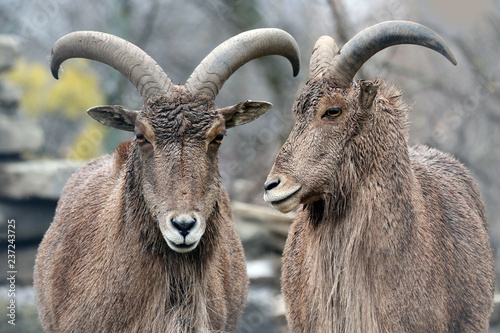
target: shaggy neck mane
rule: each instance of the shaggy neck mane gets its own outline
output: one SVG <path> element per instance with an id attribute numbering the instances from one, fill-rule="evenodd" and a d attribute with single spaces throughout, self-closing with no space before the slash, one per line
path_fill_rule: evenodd
<path id="1" fill-rule="evenodd" d="M 375 123 L 373 128 L 386 128 L 389 133 L 373 133 L 365 132 L 363 140 L 367 139 L 371 142 L 380 142 L 376 135 L 381 135 L 395 139 L 390 148 L 382 147 L 379 152 L 376 147 L 372 157 L 376 159 L 367 167 L 366 153 L 363 161 L 357 161 L 355 156 L 351 157 L 350 163 L 354 164 L 354 174 L 349 174 L 346 183 L 332 182 L 330 193 L 324 195 L 323 199 L 303 207 L 307 220 L 305 227 L 311 238 L 316 240 L 309 243 L 311 247 L 308 252 L 315 262 L 310 276 L 315 277 L 314 283 L 308 283 L 312 297 L 313 309 L 320 309 L 309 315 L 323 327 L 333 327 L 332 332 L 357 332 L 377 332 L 377 300 L 372 296 L 376 294 L 377 283 L 384 277 L 379 266 L 389 256 L 401 257 L 405 255 L 406 244 L 399 244 L 401 233 L 413 234 L 412 225 L 402 218 L 408 212 L 414 212 L 416 207 L 409 207 L 411 193 L 409 183 L 416 182 L 410 164 L 406 140 L 406 132 L 400 129 L 406 127 L 406 110 L 398 107 L 399 100 L 394 106 L 387 97 L 387 91 L 382 90 L 377 102 L 377 109 L 373 112 L 380 112 L 374 118 L 374 122 L 385 121 L 385 127 Z M 343 188 L 345 184 L 356 184 L 350 188 Z M 358 172 L 360 165 L 366 171 Z M 390 202 L 383 198 L 392 198 Z M 325 290 L 323 286 L 332 286 Z M 400 237 L 393 237 L 396 233 Z"/>
<path id="2" fill-rule="evenodd" d="M 312 246 L 308 251 L 314 262 L 311 275 L 316 280 L 309 285 L 313 305 L 310 309 L 321 309 L 309 315 L 320 323 L 319 327 L 333 327 L 332 332 L 341 332 L 342 327 L 347 328 L 344 332 L 376 332 L 378 307 L 376 296 L 377 283 L 385 276 L 378 266 L 389 258 L 405 257 L 408 244 L 404 244 L 400 239 L 411 239 L 414 232 L 412 225 L 407 221 L 399 219 L 407 211 L 415 211 L 415 207 L 408 207 L 410 193 L 406 193 L 403 184 L 402 174 L 396 174 L 398 166 L 393 166 L 395 181 L 391 180 L 384 184 L 362 184 L 346 198 L 345 210 L 338 212 L 338 204 L 331 196 L 304 207 L 308 220 L 306 227 L 309 231 L 310 237 L 316 241 L 308 243 Z M 400 193 L 397 199 L 390 202 L 381 201 L 391 193 Z M 409 235 L 402 238 L 392 236 L 401 233 Z M 327 320 L 327 324 L 319 322 Z M 321 286 L 331 286 L 325 289 Z"/>
<path id="3" fill-rule="evenodd" d="M 209 312 L 211 296 L 207 294 L 209 280 L 205 277 L 216 255 L 217 249 L 216 245 L 220 236 L 221 202 L 216 202 L 210 215 L 206 220 L 206 230 L 197 247 L 189 253 L 178 253 L 169 248 L 159 228 L 158 223 L 149 210 L 141 191 L 136 190 L 142 188 L 142 181 L 138 163 L 133 163 L 138 153 L 134 143 L 128 145 L 128 149 L 120 148 L 128 151 L 128 157 L 123 165 L 122 182 L 124 188 L 123 207 L 123 233 L 119 233 L 125 253 L 135 265 L 131 274 L 140 275 L 131 281 L 140 280 L 140 284 L 136 286 L 127 286 L 127 288 L 142 290 L 139 294 L 144 294 L 144 299 L 137 298 L 137 304 L 159 304 L 153 309 L 138 309 L 142 311 L 152 311 L 162 317 L 170 319 L 157 322 L 165 326 L 154 328 L 159 331 L 172 332 L 185 332 L 189 331 L 208 332 L 214 316 Z M 166 301 L 150 302 L 151 297 Z M 137 328 L 138 332 L 144 328 Z"/>

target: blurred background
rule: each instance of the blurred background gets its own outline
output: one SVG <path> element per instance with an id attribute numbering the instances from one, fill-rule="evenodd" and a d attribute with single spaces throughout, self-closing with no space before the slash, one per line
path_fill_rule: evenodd
<path id="1" fill-rule="evenodd" d="M 117 71 L 100 63 L 76 59 L 65 62 L 59 82 L 51 77 L 47 60 L 53 43 L 62 36 L 75 30 L 97 30 L 117 35 L 139 46 L 154 58 L 174 82 L 183 84 L 200 61 L 216 46 L 231 37 L 249 29 L 271 27 L 284 29 L 296 39 L 301 49 L 302 69 L 298 77 L 293 79 L 290 65 L 284 58 L 273 56 L 252 61 L 241 68 L 227 81 L 216 99 L 216 103 L 220 108 L 248 99 L 269 101 L 275 106 L 257 121 L 229 131 L 220 150 L 220 171 L 233 203 L 237 226 L 244 243 L 251 283 L 248 305 L 238 332 L 287 332 L 279 284 L 281 252 L 291 217 L 274 212 L 262 200 L 263 184 L 276 155 L 293 125 L 292 104 L 308 77 L 308 65 L 314 43 L 322 35 L 331 35 L 340 46 L 364 28 L 386 20 L 400 19 L 416 21 L 438 32 L 448 43 L 458 62 L 456 68 L 436 52 L 416 46 L 398 46 L 380 52 L 363 66 L 356 78 L 372 79 L 378 76 L 402 88 L 406 103 L 411 106 L 410 144 L 425 144 L 454 155 L 471 170 L 480 188 L 489 220 L 491 240 L 498 268 L 500 239 L 500 68 L 498 61 L 500 47 L 500 0 L 459 1 L 443 0 L 356 0 L 187 0 L 183 1 L 161 0 L 87 0 L 0 0 L 0 232 L 1 238 L 0 313 L 5 313 L 9 285 L 5 284 L 7 255 L 7 220 L 16 220 L 17 309 L 16 326 L 8 325 L 5 315 L 0 316 L 0 332 L 39 332 L 31 287 L 33 262 L 37 246 L 50 223 L 63 185 L 74 170 L 93 157 L 111 153 L 118 143 L 131 138 L 131 134 L 102 126 L 88 117 L 85 111 L 94 105 L 119 104 L 127 108 L 140 109 L 143 101 L 133 86 Z M 494 313 L 491 332 L 500 319 Z"/>

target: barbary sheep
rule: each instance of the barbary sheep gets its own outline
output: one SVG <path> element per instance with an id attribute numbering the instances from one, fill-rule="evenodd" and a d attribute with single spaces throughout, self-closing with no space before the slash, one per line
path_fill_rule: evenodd
<path id="1" fill-rule="evenodd" d="M 89 109 L 88 113 L 102 124 L 135 133 L 133 141 L 120 144 L 113 155 L 99 158 L 88 163 L 69 180 L 59 201 L 54 220 L 41 242 L 36 259 L 34 278 L 37 304 L 42 327 L 49 332 L 228 332 L 235 331 L 245 303 L 248 283 L 242 244 L 235 230 L 228 196 L 222 185 L 218 167 L 218 148 L 227 129 L 252 121 L 271 107 L 270 103 L 249 101 L 216 110 L 214 100 L 225 81 L 241 66 L 253 59 L 268 55 L 281 55 L 289 60 L 296 76 L 299 69 L 299 50 L 294 38 L 280 29 L 258 29 L 240 34 L 219 45 L 198 66 L 184 85 L 174 85 L 154 60 L 137 46 L 115 36 L 97 32 L 77 32 L 66 35 L 54 44 L 51 57 L 51 71 L 57 79 L 60 63 L 69 58 L 81 57 L 100 61 L 117 69 L 134 84 L 144 100 L 142 111 L 128 110 L 120 106 L 102 106 Z"/>
<path id="2" fill-rule="evenodd" d="M 294 105 L 295 125 L 277 157 L 265 184 L 264 199 L 282 212 L 287 212 L 301 205 L 289 232 L 283 258 L 282 283 L 288 323 L 293 332 L 487 332 L 493 301 L 494 268 L 483 204 L 478 190 L 468 170 L 452 156 L 421 145 L 408 147 L 408 111 L 399 90 L 379 79 L 353 81 L 354 76 L 364 62 L 380 50 L 396 44 L 417 44 L 437 51 L 455 64 L 455 59 L 443 40 L 431 30 L 415 23 L 402 21 L 389 21 L 371 27 L 359 33 L 339 50 L 332 38 L 324 36 L 317 41 L 311 58 L 309 79 Z"/>

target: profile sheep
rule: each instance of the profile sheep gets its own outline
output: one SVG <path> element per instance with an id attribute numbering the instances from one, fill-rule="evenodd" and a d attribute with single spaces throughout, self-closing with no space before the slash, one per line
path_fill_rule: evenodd
<path id="1" fill-rule="evenodd" d="M 431 30 L 415 23 L 402 21 L 389 21 L 370 27 L 356 35 L 339 50 L 332 38 L 324 36 L 317 41 L 312 55 L 308 81 L 294 104 L 295 125 L 279 153 L 266 181 L 264 199 L 282 212 L 288 212 L 299 206 L 298 212 L 289 232 L 283 256 L 282 283 L 287 318 L 291 332 L 487 332 L 493 302 L 494 268 L 483 204 L 478 190 L 468 170 L 450 155 L 422 145 L 408 146 L 408 111 L 399 90 L 379 79 L 369 81 L 353 79 L 362 64 L 379 51 L 395 44 L 417 44 L 437 51 L 455 64 L 455 59 L 443 40 Z"/>
<path id="2" fill-rule="evenodd" d="M 97 32 L 74 32 L 63 37 L 54 44 L 51 57 L 51 71 L 57 79 L 60 65 L 67 59 L 77 57 L 97 60 L 115 68 L 130 80 L 141 94 L 144 104 L 141 111 L 128 110 L 120 106 L 102 106 L 89 109 L 88 113 L 102 124 L 134 133 L 134 140 L 119 145 L 114 154 L 95 159 L 79 170 L 68 182 L 59 201 L 54 219 L 40 245 L 35 263 L 34 283 L 40 320 L 46 332 L 230 332 L 235 331 L 246 300 L 248 282 L 242 245 L 234 226 L 228 195 L 222 185 L 218 167 L 218 149 L 227 129 L 252 121 L 272 107 L 268 102 L 247 101 L 216 110 L 214 100 L 225 81 L 241 66 L 253 59 L 268 55 L 281 55 L 289 60 L 296 76 L 299 69 L 298 47 L 293 37 L 280 29 L 257 29 L 240 34 L 219 45 L 198 66 L 184 85 L 175 85 L 152 58 L 136 46 L 115 36 Z"/>

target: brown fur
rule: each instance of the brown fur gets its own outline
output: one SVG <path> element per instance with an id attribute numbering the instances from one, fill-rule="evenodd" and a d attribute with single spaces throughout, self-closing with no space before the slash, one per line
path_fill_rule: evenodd
<path id="1" fill-rule="evenodd" d="M 295 105 L 296 124 L 276 160 L 267 181 L 281 179 L 281 184 L 267 192 L 302 185 L 299 193 L 274 206 L 286 212 L 296 204 L 302 204 L 290 230 L 283 258 L 282 287 L 286 304 L 286 313 L 291 332 L 487 332 L 493 301 L 494 268 L 483 204 L 475 184 L 468 170 L 450 155 L 422 146 L 408 147 L 407 109 L 402 100 L 400 91 L 377 80 L 380 89 L 372 105 L 363 108 L 362 82 L 355 83 L 349 88 L 335 88 L 326 80 L 309 81 Z M 326 109 L 339 106 L 344 112 L 336 120 L 322 117 Z"/>
<path id="2" fill-rule="evenodd" d="M 35 266 L 35 287 L 40 319 L 44 330 L 50 332 L 230 332 L 235 331 L 245 303 L 248 281 L 241 242 L 234 228 L 229 200 L 218 173 L 217 145 L 210 143 L 214 123 L 223 123 L 222 116 L 216 111 L 212 101 L 198 97 L 194 99 L 183 89 L 177 88 L 173 99 L 159 98 L 146 105 L 137 120 L 147 129 L 151 144 L 143 145 L 136 141 L 120 144 L 113 156 L 107 156 L 94 160 L 78 171 L 67 183 L 58 205 L 54 220 L 40 245 Z M 172 210 L 186 211 L 193 208 L 205 217 L 206 229 L 197 247 L 188 253 L 176 253 L 167 244 L 157 224 Z"/>

